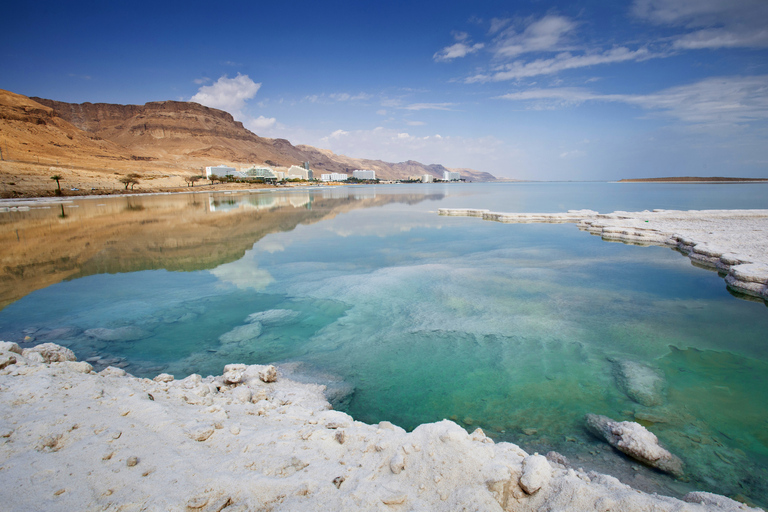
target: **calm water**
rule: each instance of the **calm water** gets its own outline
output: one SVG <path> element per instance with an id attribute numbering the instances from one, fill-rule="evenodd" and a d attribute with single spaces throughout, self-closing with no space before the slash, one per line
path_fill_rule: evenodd
<path id="1" fill-rule="evenodd" d="M 438 207 L 474 207 L 505 211 L 550 212 L 589 207 L 602 212 L 649 209 L 768 208 L 768 185 L 564 184 L 378 186 L 251 194 L 190 195 L 87 200 L 47 209 L 0 213 L 2 253 L 0 340 L 63 343 L 99 368 L 114 363 L 141 377 L 168 371 L 179 378 L 191 373 L 218 374 L 226 363 L 281 363 L 296 378 L 326 383 L 335 406 L 366 422 L 388 420 L 410 430 L 420 423 L 450 418 L 471 430 L 480 427 L 499 441 L 512 441 L 533 452 L 555 450 L 568 456 L 574 466 L 606 471 L 639 488 L 671 494 L 697 489 L 745 497 L 765 506 L 768 487 L 768 307 L 731 296 L 718 274 L 691 266 L 688 259 L 667 248 L 608 243 L 568 225 L 510 225 L 436 215 Z M 634 464 L 585 432 L 583 417 L 588 412 L 643 423 L 686 463 L 686 480 L 676 480 Z M 664 377 L 660 404 L 642 405 L 629 398 L 617 383 L 617 366 L 622 360 L 647 365 Z M 262 313 L 253 324 L 245 320 L 253 313 Z"/>

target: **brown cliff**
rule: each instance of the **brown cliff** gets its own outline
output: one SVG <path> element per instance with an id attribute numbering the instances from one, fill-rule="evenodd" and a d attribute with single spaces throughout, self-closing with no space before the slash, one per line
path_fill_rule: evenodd
<path id="1" fill-rule="evenodd" d="M 286 140 L 261 137 L 249 131 L 228 113 L 195 103 L 174 101 L 152 102 L 142 105 L 122 105 L 99 103 L 75 104 L 39 98 L 31 98 L 0 90 L 0 149 L 4 153 L 0 162 L 0 193 L 7 198 L 30 190 L 51 191 L 54 187 L 49 179 L 52 174 L 64 175 L 67 188 L 110 190 L 120 188 L 119 179 L 132 172 L 142 174 L 142 187 L 162 188 L 185 186 L 184 177 L 200 174 L 206 166 L 224 163 L 238 167 L 248 164 L 263 164 L 286 166 L 308 162 L 316 172 L 350 172 L 355 169 L 374 169 L 380 179 L 403 179 L 413 175 L 432 174 L 440 179 L 446 168 L 439 164 L 426 165 L 413 161 L 397 163 L 351 158 L 311 146 L 295 145 Z M 471 181 L 491 181 L 496 178 L 487 173 L 463 169 L 462 176 Z"/>

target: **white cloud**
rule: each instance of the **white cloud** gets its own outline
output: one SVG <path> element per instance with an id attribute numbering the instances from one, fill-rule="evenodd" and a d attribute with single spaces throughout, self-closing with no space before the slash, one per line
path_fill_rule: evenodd
<path id="1" fill-rule="evenodd" d="M 529 102 L 531 108 L 550 108 L 576 105 L 589 101 L 618 102 L 634 105 L 662 116 L 673 118 L 688 124 L 713 126 L 738 125 L 768 120 L 768 75 L 746 76 L 738 76 L 709 78 L 695 83 L 665 89 L 656 93 L 641 95 L 613 94 L 597 94 L 585 89 L 571 88 L 535 89 L 507 94 L 499 97 L 506 100 Z"/>
<path id="2" fill-rule="evenodd" d="M 194 84 L 201 85 L 210 82 L 211 79 L 207 77 L 203 77 L 192 80 Z"/>
<path id="3" fill-rule="evenodd" d="M 483 43 L 479 43 L 473 44 L 469 38 L 469 34 L 465 32 L 453 32 L 454 39 L 457 41 L 455 44 L 448 46 L 437 52 L 433 55 L 433 59 L 438 62 L 447 62 L 457 58 L 461 58 L 477 52 L 485 46 Z"/>
<path id="4" fill-rule="evenodd" d="M 497 58 L 508 58 L 531 52 L 554 51 L 561 50 L 569 35 L 573 32 L 577 25 L 574 21 L 562 16 L 548 15 L 541 19 L 530 23 L 522 32 L 517 32 L 514 27 L 510 27 L 503 31 L 497 39 L 494 51 Z"/>
<path id="5" fill-rule="evenodd" d="M 383 109 L 381 109 L 376 111 L 376 114 L 384 116 L 387 115 L 387 110 Z"/>
<path id="6" fill-rule="evenodd" d="M 734 47 L 750 47 L 755 48 L 768 47 L 768 3 L 764 0 L 635 0 L 632 9 L 633 15 L 659 25 L 678 26 L 688 31 L 673 38 L 673 47 L 680 49 L 710 49 Z"/>
<path id="7" fill-rule="evenodd" d="M 421 126 L 426 125 L 426 123 L 422 121 L 407 121 L 406 124 L 410 126 Z"/>
<path id="8" fill-rule="evenodd" d="M 401 108 L 408 110 L 416 111 L 423 110 L 442 110 L 446 111 L 453 110 L 449 107 L 455 106 L 455 103 L 414 103 Z"/>
<path id="9" fill-rule="evenodd" d="M 253 98 L 257 93 L 261 87 L 261 83 L 255 83 L 246 75 L 239 74 L 234 78 L 228 78 L 226 75 L 221 77 L 213 84 L 209 86 L 202 86 L 198 91 L 190 100 L 212 108 L 224 110 L 236 117 L 241 117 L 243 109 L 247 101 Z"/>
<path id="10" fill-rule="evenodd" d="M 658 54 L 653 54 L 643 47 L 634 51 L 624 47 L 618 47 L 603 52 L 580 55 L 574 55 L 569 52 L 563 52 L 552 58 L 542 59 L 526 62 L 520 60 L 498 67 L 495 71 L 485 74 L 480 74 L 464 79 L 465 83 L 478 83 L 503 81 L 552 74 L 567 70 L 620 62 L 645 60 L 662 56 Z"/>
<path id="11" fill-rule="evenodd" d="M 267 118 L 263 116 L 259 116 L 258 118 L 250 118 L 243 124 L 250 130 L 257 133 L 261 131 L 267 130 L 273 127 L 276 123 L 276 118 Z"/>

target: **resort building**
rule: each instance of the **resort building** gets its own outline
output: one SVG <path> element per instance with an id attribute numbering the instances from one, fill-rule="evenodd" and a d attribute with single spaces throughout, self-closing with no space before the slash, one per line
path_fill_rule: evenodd
<path id="1" fill-rule="evenodd" d="M 240 177 L 239 174 L 240 174 L 235 168 L 222 165 L 216 166 L 209 166 L 205 168 L 206 172 L 205 178 L 209 178 L 212 176 L 217 176 L 222 177 L 231 176 Z"/>
<path id="2" fill-rule="evenodd" d="M 428 174 L 425 174 L 421 176 L 421 181 L 424 183 L 431 183 L 434 181 L 434 177 L 432 175 Z"/>
<path id="3" fill-rule="evenodd" d="M 268 167 L 256 166 L 252 166 L 247 169 L 241 171 L 244 177 L 253 178 L 261 178 L 267 181 L 276 181 L 279 179 L 277 174 L 272 169 Z"/>
<path id="4" fill-rule="evenodd" d="M 336 181 L 344 181 L 348 180 L 348 175 L 341 173 L 325 173 L 321 175 L 321 181 L 325 182 Z"/>
<path id="5" fill-rule="evenodd" d="M 374 180 L 376 179 L 375 175 L 375 171 L 371 170 L 354 170 L 352 174 L 354 178 L 361 180 Z"/>
<path id="6" fill-rule="evenodd" d="M 286 173 L 285 178 L 288 179 L 297 179 L 310 180 L 314 177 L 312 171 L 303 167 L 292 165 Z"/>
<path id="7" fill-rule="evenodd" d="M 443 176 L 443 180 L 446 181 L 460 181 L 461 177 L 459 172 L 445 171 L 444 170 Z"/>

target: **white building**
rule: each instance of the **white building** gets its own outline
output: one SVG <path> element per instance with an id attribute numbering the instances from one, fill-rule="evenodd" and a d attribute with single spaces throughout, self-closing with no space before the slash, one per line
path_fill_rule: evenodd
<path id="1" fill-rule="evenodd" d="M 221 177 L 230 176 L 239 177 L 240 173 L 234 168 L 223 165 L 219 165 L 217 166 L 209 166 L 205 168 L 206 172 L 205 178 L 209 178 L 213 175 Z"/>
<path id="2" fill-rule="evenodd" d="M 421 176 L 421 181 L 424 183 L 431 183 L 434 181 L 434 177 L 430 174 L 425 174 Z"/>
<path id="3" fill-rule="evenodd" d="M 354 178 L 361 180 L 374 180 L 376 179 L 375 175 L 375 171 L 371 170 L 354 170 L 352 174 Z"/>
<path id="4" fill-rule="evenodd" d="M 341 173 L 322 173 L 321 176 L 321 181 L 325 182 L 336 181 L 344 181 L 348 180 L 348 175 Z"/>
<path id="5" fill-rule="evenodd" d="M 287 171 L 285 177 L 287 179 L 299 179 L 308 180 L 312 179 L 312 171 L 295 165 L 292 165 Z"/>
<path id="6" fill-rule="evenodd" d="M 461 180 L 461 177 L 459 172 L 444 171 L 443 178 L 444 181 L 457 181 Z"/>

